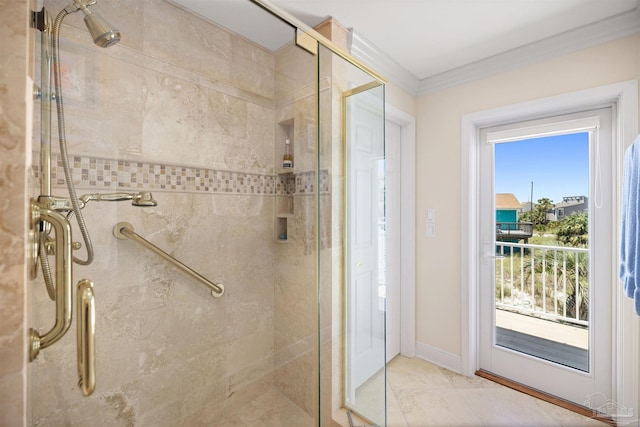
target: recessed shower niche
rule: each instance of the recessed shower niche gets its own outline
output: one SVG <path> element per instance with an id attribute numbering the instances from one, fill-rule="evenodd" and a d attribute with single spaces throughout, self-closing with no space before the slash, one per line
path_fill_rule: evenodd
<path id="1" fill-rule="evenodd" d="M 278 123 L 276 131 L 275 168 L 278 172 L 276 178 L 280 187 L 275 201 L 276 211 L 276 242 L 281 243 L 287 243 L 291 238 L 290 229 L 294 220 L 294 212 L 296 189 L 295 160 L 295 143 L 294 139 L 295 131 L 295 120 L 291 118 Z"/>
<path id="2" fill-rule="evenodd" d="M 290 235 L 289 226 L 291 225 L 294 218 L 294 194 L 283 196 L 276 196 L 276 241 L 280 243 L 287 243 L 292 236 Z"/>

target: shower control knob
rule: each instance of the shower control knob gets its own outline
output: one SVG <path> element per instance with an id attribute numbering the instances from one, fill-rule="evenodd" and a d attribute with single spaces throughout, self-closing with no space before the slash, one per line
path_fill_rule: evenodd
<path id="1" fill-rule="evenodd" d="M 74 250 L 78 250 L 82 248 L 82 243 L 80 242 L 73 242 L 72 245 L 72 249 Z"/>

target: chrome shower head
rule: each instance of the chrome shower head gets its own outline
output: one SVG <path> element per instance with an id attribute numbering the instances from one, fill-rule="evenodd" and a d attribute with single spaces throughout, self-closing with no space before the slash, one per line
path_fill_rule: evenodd
<path id="1" fill-rule="evenodd" d="M 108 25 L 104 19 L 85 8 L 83 11 L 85 14 L 84 21 L 92 37 L 95 44 L 100 47 L 105 48 L 109 47 L 119 42 L 121 37 L 119 30 L 115 29 Z"/>
<path id="2" fill-rule="evenodd" d="M 105 48 L 112 46 L 120 41 L 121 35 L 119 31 L 108 24 L 103 18 L 89 10 L 88 6 L 96 5 L 96 0 L 74 0 L 72 4 L 65 9 L 69 14 L 81 10 L 85 14 L 84 21 L 92 37 L 95 44 L 100 47 Z"/>

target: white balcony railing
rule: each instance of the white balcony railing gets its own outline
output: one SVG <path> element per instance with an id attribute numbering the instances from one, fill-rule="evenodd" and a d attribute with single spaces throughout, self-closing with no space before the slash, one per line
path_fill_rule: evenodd
<path id="1" fill-rule="evenodd" d="M 496 242 L 497 254 L 501 256 L 496 259 L 496 307 L 549 319 L 587 326 L 589 321 L 589 288 L 589 269 L 588 249 L 501 242 Z"/>

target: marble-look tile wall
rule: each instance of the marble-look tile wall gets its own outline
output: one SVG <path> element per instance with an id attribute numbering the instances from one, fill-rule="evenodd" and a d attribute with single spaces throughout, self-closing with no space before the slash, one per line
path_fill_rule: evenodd
<path id="1" fill-rule="evenodd" d="M 31 379 L 30 418 L 33 425 L 82 425 L 89 420 L 100 420 L 101 425 L 174 425 L 199 417 L 210 419 L 276 384 L 314 417 L 317 405 L 317 338 L 315 242 L 315 145 L 307 142 L 315 130 L 314 78 L 291 86 L 276 74 L 299 75 L 316 60 L 305 52 L 303 70 L 286 62 L 298 53 L 274 55 L 162 0 L 99 2 L 100 13 L 122 31 L 123 39 L 116 47 L 100 50 L 91 44 L 79 15 L 65 18 L 61 54 L 67 87 L 65 101 L 67 135 L 78 193 L 152 190 L 159 206 L 139 209 L 127 203 L 92 202 L 83 210 L 95 247 L 95 261 L 89 267 L 74 266 L 74 280 L 89 278 L 95 282 L 97 333 L 97 388 L 93 396 L 84 399 L 76 388 L 75 335 L 71 332 L 29 365 Z M 132 223 L 137 232 L 211 280 L 225 283 L 226 295 L 214 300 L 206 289 L 132 241 L 116 240 L 111 233 L 114 225 L 122 220 Z M 276 174 L 280 151 L 275 133 L 279 122 L 293 117 L 295 124 L 296 181 Z M 293 191 L 294 209 L 288 244 L 275 243 L 274 221 L 275 201 Z M 39 280 L 33 282 L 34 327 L 46 329 L 54 311 Z M 59 166 L 55 163 L 55 189 L 65 195 Z M 56 11 L 66 6 L 66 1 L 46 1 L 44 6 Z"/>
<path id="2" fill-rule="evenodd" d="M 278 244 L 275 248 L 275 317 L 274 344 L 276 369 L 274 375 L 274 383 L 286 396 L 315 418 L 318 414 L 317 287 L 316 186 L 309 191 L 292 193 L 286 202 L 280 196 L 279 210 L 292 215 L 288 219 L 288 238 L 286 243 Z M 278 98 L 278 118 L 279 128 L 276 155 L 283 152 L 283 139 L 290 138 L 294 157 L 294 179 L 297 183 L 310 173 L 316 178 L 317 158 L 316 127 L 317 83 L 316 58 L 293 45 L 279 51 L 276 60 L 276 86 Z M 320 193 L 327 193 L 329 186 L 328 175 L 322 170 Z"/>
<path id="3" fill-rule="evenodd" d="M 0 287 L 0 426 L 21 426 L 26 420 L 25 406 L 27 389 L 26 376 L 26 313 L 24 309 L 27 296 L 25 287 L 26 277 L 25 257 L 26 253 L 27 186 L 26 162 L 28 149 L 25 142 L 28 136 L 26 126 L 28 122 L 27 103 L 29 89 L 28 78 L 32 71 L 28 66 L 30 34 L 28 26 L 29 6 L 27 1 L 2 2 L 0 17 L 0 100 L 0 192 L 2 199 L 0 206 L 0 270 L 2 274 Z"/>
<path id="4" fill-rule="evenodd" d="M 342 93 L 348 89 L 348 78 L 344 61 L 330 54 L 327 49 L 321 47 L 319 68 L 324 76 L 331 76 L 321 84 L 321 98 L 320 103 L 323 107 L 320 117 L 321 135 L 320 144 L 327 149 L 320 156 L 321 167 L 326 167 L 331 177 L 331 198 L 323 198 L 321 212 L 330 218 L 329 223 L 322 223 L 321 233 L 330 235 L 334 244 L 320 253 L 320 333 L 321 341 L 320 354 L 321 376 L 320 381 L 321 399 L 324 403 L 321 407 L 321 418 L 323 426 L 347 425 L 338 413 L 344 404 L 344 321 L 344 301 L 343 297 L 345 290 L 344 253 L 344 187 L 345 177 Z M 347 30 L 333 19 L 328 19 L 316 29 L 339 46 L 345 48 Z"/>

